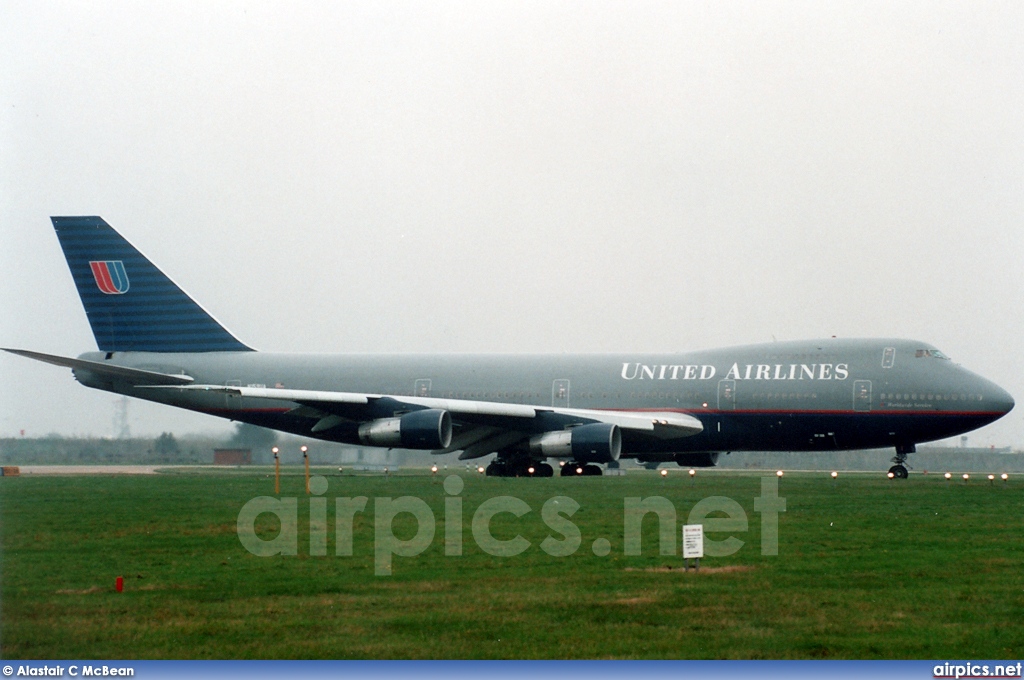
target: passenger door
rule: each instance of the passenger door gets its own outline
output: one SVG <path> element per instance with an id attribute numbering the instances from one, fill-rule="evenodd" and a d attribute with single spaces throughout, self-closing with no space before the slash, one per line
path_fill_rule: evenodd
<path id="1" fill-rule="evenodd" d="M 718 410 L 730 411 L 735 409 L 735 395 L 736 385 L 735 380 L 729 379 L 719 380 L 718 387 Z"/>
<path id="2" fill-rule="evenodd" d="M 867 412 L 871 410 L 872 387 L 871 381 L 865 380 L 855 380 L 853 390 L 853 407 L 854 411 L 863 412 Z"/>

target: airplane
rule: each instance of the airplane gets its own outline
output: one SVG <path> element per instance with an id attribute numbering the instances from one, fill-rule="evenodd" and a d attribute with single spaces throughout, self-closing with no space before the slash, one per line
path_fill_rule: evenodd
<path id="1" fill-rule="evenodd" d="M 74 377 L 85 386 L 322 440 L 365 446 L 427 450 L 439 454 L 459 451 L 462 461 L 497 454 L 485 469 L 488 476 L 553 476 L 549 459 L 562 460 L 561 475 L 602 475 L 601 463 L 614 468 L 622 458 L 649 465 L 669 462 L 688 467 L 713 467 L 722 452 L 753 450 L 818 452 L 893 447 L 892 476 L 907 478 L 906 459 L 919 443 L 956 436 L 994 422 L 1014 408 L 1014 398 L 994 383 L 963 368 L 929 343 L 900 339 L 835 339 L 777 342 L 672 354 L 520 355 L 484 354 L 290 354 L 255 351 L 234 336 L 99 216 L 56 216 L 51 219 L 100 350 L 72 358 L 19 349 L 7 352 L 72 369 Z"/>

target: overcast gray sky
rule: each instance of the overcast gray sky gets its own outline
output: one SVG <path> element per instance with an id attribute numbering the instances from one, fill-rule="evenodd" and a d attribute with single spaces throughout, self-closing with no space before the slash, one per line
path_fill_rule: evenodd
<path id="1" fill-rule="evenodd" d="M 901 336 L 932 342 L 956 360 L 1024 398 L 1022 283 L 1024 190 L 1024 6 L 1020 2 L 504 3 L 4 2 L 0 18 L 0 344 L 73 356 L 96 347 L 48 217 L 63 214 L 101 214 L 248 344 L 284 351 L 521 352 L 681 351 L 731 344 L 828 336 Z M 0 436 L 54 432 L 111 435 L 115 396 L 77 386 L 68 371 L 6 355 L 0 357 Z M 132 432 L 227 431 L 224 421 L 132 401 Z M 1024 446 L 1024 407 L 972 436 L 972 444 Z"/>

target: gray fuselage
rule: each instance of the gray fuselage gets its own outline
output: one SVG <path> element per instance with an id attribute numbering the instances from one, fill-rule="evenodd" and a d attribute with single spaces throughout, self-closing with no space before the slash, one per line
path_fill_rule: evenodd
<path id="1" fill-rule="evenodd" d="M 1013 407 L 1013 398 L 997 385 L 953 363 L 927 343 L 894 339 L 830 339 L 744 346 L 676 354 L 537 355 L 411 354 L 385 355 L 308 355 L 253 352 L 166 353 L 86 353 L 80 358 L 171 374 L 186 374 L 202 384 L 277 387 L 470 400 L 632 412 L 682 412 L 700 419 L 705 431 L 694 436 L 657 440 L 623 434 L 622 456 L 651 460 L 673 453 L 754 450 L 831 450 L 902 446 L 949 437 L 981 427 L 1001 417 Z M 306 436 L 355 443 L 353 431 L 343 429 L 315 434 L 313 420 L 293 401 L 270 402 L 229 395 L 136 387 L 78 369 L 75 377 L 89 386 Z M 393 416 L 385 402 L 351 409 L 352 420 Z"/>

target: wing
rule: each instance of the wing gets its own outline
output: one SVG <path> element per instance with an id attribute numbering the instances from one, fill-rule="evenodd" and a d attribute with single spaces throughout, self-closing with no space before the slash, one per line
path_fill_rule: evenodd
<path id="1" fill-rule="evenodd" d="M 611 424 L 642 437 L 665 439 L 688 437 L 704 431 L 701 421 L 691 415 L 675 412 L 639 412 L 551 407 L 511 403 L 394 395 L 276 388 L 208 385 L 160 386 L 154 388 L 222 393 L 250 399 L 294 404 L 290 414 L 311 419 L 310 433 L 315 436 L 347 423 L 360 423 L 422 409 L 434 409 L 448 412 L 452 417 L 453 437 L 449 447 L 435 451 L 441 453 L 461 450 L 463 459 L 478 457 L 516 444 L 538 433 L 561 430 L 576 425 L 595 423 Z"/>

